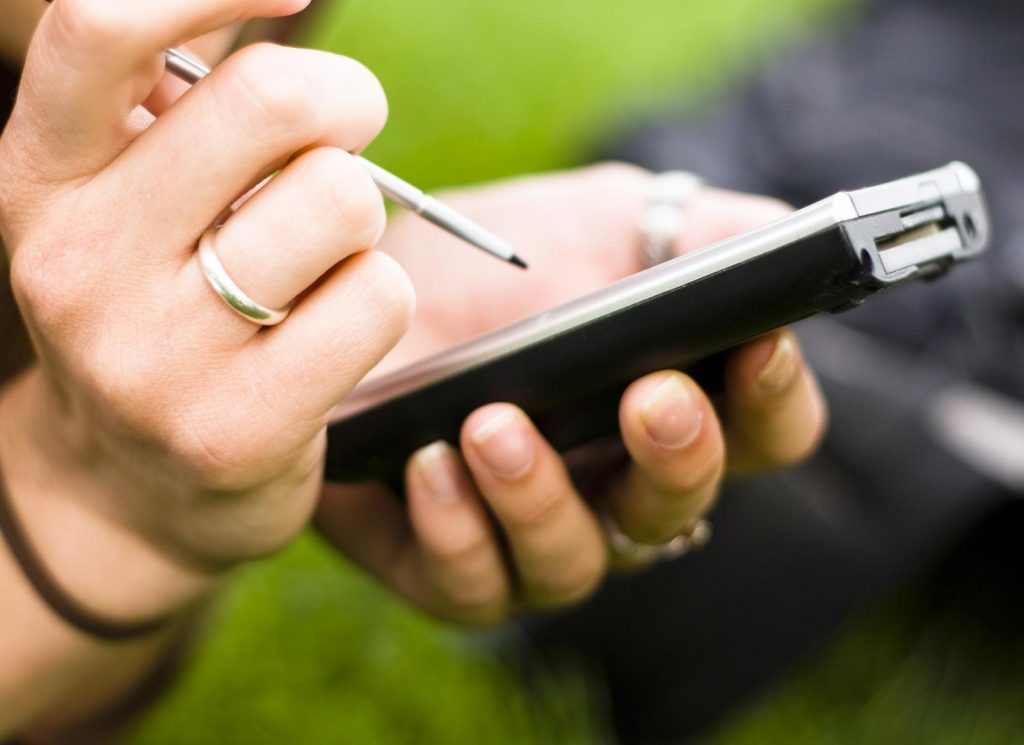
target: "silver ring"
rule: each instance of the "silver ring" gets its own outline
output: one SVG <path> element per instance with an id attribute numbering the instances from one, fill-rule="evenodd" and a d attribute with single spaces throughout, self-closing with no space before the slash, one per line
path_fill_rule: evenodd
<path id="1" fill-rule="evenodd" d="M 198 252 L 200 265 L 207 280 L 214 290 L 232 310 L 247 320 L 262 326 L 274 326 L 285 320 L 290 312 L 291 306 L 279 310 L 271 309 L 256 302 L 240 289 L 227 273 L 220 261 L 214 247 L 214 241 L 219 227 L 213 226 L 204 233 L 199 243 Z"/>
<path id="2" fill-rule="evenodd" d="M 646 207 L 638 219 L 640 238 L 641 259 L 645 267 L 651 268 L 673 258 L 675 245 L 686 227 L 686 210 L 704 186 L 704 181 L 693 173 L 682 171 L 669 171 L 653 176 L 650 196 Z"/>
<path id="3" fill-rule="evenodd" d="M 710 522 L 703 519 L 696 521 L 688 530 L 663 544 L 647 544 L 636 542 L 623 533 L 610 514 L 606 511 L 603 517 L 604 529 L 613 554 L 632 563 L 645 564 L 675 559 L 705 547 L 712 538 L 713 530 Z"/>

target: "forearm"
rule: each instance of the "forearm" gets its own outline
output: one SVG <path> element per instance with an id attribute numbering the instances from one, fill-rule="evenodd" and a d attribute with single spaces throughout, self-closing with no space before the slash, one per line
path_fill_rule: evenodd
<path id="1" fill-rule="evenodd" d="M 0 550 L 0 593 L 6 598 L 0 625 L 0 740 L 16 735 L 32 738 L 30 742 L 83 743 L 109 735 L 150 698 L 187 637 L 190 622 L 187 618 L 144 640 L 109 645 L 86 637 L 63 623 L 38 599 L 3 546 Z"/>
<path id="2" fill-rule="evenodd" d="M 145 541 L 90 509 L 82 493 L 66 494 L 71 482 L 63 474 L 65 464 L 46 453 L 29 421 L 43 419 L 30 401 L 31 373 L 0 396 L 0 462 L 7 505 L 51 576 L 83 606 L 112 619 L 138 619 L 169 615 L 174 619 L 156 633 L 128 642 L 103 642 L 77 630 L 55 614 L 30 583 L 7 542 L 0 542 L 0 597 L 4 598 L 0 624 L 0 740 L 45 726 L 45 741 L 81 742 L 99 726 L 107 726 L 124 717 L 126 707 L 166 663 L 191 625 L 195 607 L 213 588 L 216 580 L 178 566 Z"/>
<path id="3" fill-rule="evenodd" d="M 270 83 L 272 92 L 293 84 L 303 94 L 286 112 L 258 106 L 260 97 L 207 95 L 195 115 L 225 124 L 214 142 L 230 143 L 211 154 L 181 158 L 188 122 L 181 115 L 168 117 L 170 131 L 137 130 L 138 117 L 125 117 L 143 104 L 157 116 L 173 107 L 172 86 L 148 77 L 149 67 L 128 59 L 140 51 L 135 41 L 105 37 L 117 49 L 99 48 L 74 34 L 44 33 L 62 4 L 48 6 L 42 0 L 9 0 L 4 4 L 0 52 L 18 64 L 40 10 L 45 14 L 20 92 L 17 115 L 1 140 L 0 228 L 20 262 L 19 295 L 46 373 L 37 368 L 0 393 L 0 474 L 13 510 L 29 542 L 61 590 L 95 617 L 132 623 L 171 615 L 174 620 L 155 635 L 131 642 L 102 643 L 75 629 L 31 583 L 7 543 L 0 541 L 0 743 L 15 734 L 44 732 L 39 741 L 87 742 L 95 720 L 122 711 L 177 647 L 198 608 L 215 591 L 221 569 L 272 553 L 293 540 L 313 511 L 321 480 L 322 426 L 318 421 L 394 344 L 409 316 L 410 293 L 396 266 L 373 260 L 350 262 L 330 283 L 287 290 L 314 311 L 284 328 L 284 346 L 262 347 L 255 327 L 232 325 L 237 320 L 198 278 L 167 271 L 173 263 L 145 259 L 134 248 L 137 239 L 121 236 L 122 248 L 112 244 L 110 226 L 131 223 L 162 251 L 181 252 L 183 235 L 197 240 L 211 219 L 202 214 L 209 203 L 231 204 L 252 174 L 330 141 L 333 155 L 364 148 L 383 120 L 383 94 L 363 69 L 333 56 L 256 50 L 268 59 L 293 61 Z M 227 0 L 180 7 L 184 18 L 153 22 L 130 3 L 107 3 L 107 9 L 129 20 L 153 61 L 165 47 L 199 27 L 211 32 L 188 45 L 209 61 L 229 46 L 236 28 L 219 28 L 211 13 L 230 10 Z M 374 220 L 383 219 L 379 196 L 359 167 L 331 172 L 331 193 L 368 193 L 358 210 L 326 212 L 324 226 L 306 231 L 326 245 L 311 254 L 330 261 L 314 277 L 367 244 L 362 231 L 345 232 L 349 219 L 373 232 Z M 66 288 L 91 287 L 88 295 L 104 308 L 73 311 L 82 333 L 41 319 L 61 313 L 59 299 L 34 297 L 30 277 L 56 278 L 53 262 L 31 260 L 35 245 L 52 249 L 57 257 L 90 250 L 89 265 L 101 258 L 118 271 L 70 272 Z M 114 281 L 122 267 L 116 257 L 137 256 L 156 289 L 143 291 L 156 307 L 182 291 L 208 307 L 189 320 L 195 332 L 148 315 L 148 329 L 132 328 L 137 314 L 109 312 L 139 287 L 137 271 L 129 287 Z M 71 181 L 98 186 L 93 211 L 96 237 L 82 233 L 83 220 L 65 231 L 57 188 Z M 218 384 L 252 371 L 254 381 L 287 368 L 306 383 L 287 387 L 295 399 L 262 400 L 240 386 Z M 256 130 L 295 132 L 284 140 L 239 137 L 234 122 L 268 122 Z M 313 204 L 320 192 L 316 178 L 308 184 L 294 177 L 289 204 Z M 183 209 L 171 223 L 162 205 L 184 205 L 195 182 L 211 185 L 210 196 Z M 111 74 L 132 84 L 114 86 L 88 61 L 62 65 L 71 53 L 111 63 Z M 138 170 L 118 157 L 131 142 L 149 148 L 152 160 Z M 105 178 L 59 175 L 80 157 Z M 328 112 L 330 116 L 310 131 L 290 125 L 316 119 L 307 112 Z M 199 346 L 192 344 L 209 323 L 219 341 Z M 173 163 L 164 173 L 178 178 L 152 180 L 153 163 Z M 40 154 L 26 145 L 43 129 L 48 133 Z M 231 17 L 249 15 L 251 0 L 237 0 Z M 276 434 L 255 448 L 251 437 L 259 429 Z M 0 314 L 14 322 L 13 308 L 0 297 Z M 286 245 L 312 242 L 302 233 L 286 236 Z M 85 340 L 153 341 L 109 346 Z M 157 190 L 138 200 L 138 184 L 153 185 Z M 221 82 L 219 90 L 244 93 L 244 87 Z M 189 161 L 202 170 L 201 178 L 187 177 Z M 216 72 L 203 90 L 232 75 Z M 281 253 L 268 235 L 266 245 L 270 256 Z M 277 215 L 276 201 L 256 214 Z M 349 340 L 330 363 L 338 338 Z M 60 119 L 68 126 L 55 134 L 50 126 Z M 336 133 L 360 133 L 335 144 Z M 353 288 L 382 288 L 380 297 Z M 167 341 L 181 330 L 177 349 Z M 45 165 L 49 179 L 35 179 Z M 12 347 L 5 338 L 0 358 Z"/>

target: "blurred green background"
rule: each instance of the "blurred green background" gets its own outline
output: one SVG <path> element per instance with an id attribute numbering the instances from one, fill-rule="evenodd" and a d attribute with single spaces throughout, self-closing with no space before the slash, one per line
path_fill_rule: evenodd
<path id="1" fill-rule="evenodd" d="M 708 98 L 781 49 L 822 26 L 842 22 L 850 7 L 840 0 L 522 0 L 513 3 L 494 0 L 351 0 L 324 6 L 307 43 L 353 56 L 377 72 L 389 94 L 392 114 L 388 128 L 369 153 L 376 161 L 426 188 L 470 183 L 586 162 L 595 145 L 639 112 Z M 556 743 L 609 741 L 600 704 L 600 682 L 571 669 L 554 673 L 533 697 L 494 658 L 495 637 L 463 635 L 414 615 L 311 538 L 307 537 L 282 556 L 240 572 L 210 622 L 194 661 L 164 703 L 127 740 L 134 745 L 165 743 Z M 964 621 L 923 615 L 901 604 L 856 625 L 834 648 L 708 740 L 725 745 L 745 743 L 1012 742 L 1024 728 L 1015 704 L 1024 692 L 1009 670 L 1014 656 L 998 653 Z M 980 694 L 964 697 L 964 683 L 979 655 L 1006 672 Z"/>

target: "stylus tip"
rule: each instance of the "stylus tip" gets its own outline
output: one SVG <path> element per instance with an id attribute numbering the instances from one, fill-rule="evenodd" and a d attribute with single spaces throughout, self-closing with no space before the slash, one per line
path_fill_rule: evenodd
<path id="1" fill-rule="evenodd" d="M 528 269 L 527 263 L 517 255 L 513 255 L 507 260 L 512 264 L 524 270 Z"/>

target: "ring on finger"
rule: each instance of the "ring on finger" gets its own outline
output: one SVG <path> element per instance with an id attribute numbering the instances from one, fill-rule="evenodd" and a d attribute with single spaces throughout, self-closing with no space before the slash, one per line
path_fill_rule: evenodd
<path id="1" fill-rule="evenodd" d="M 282 309 L 271 309 L 257 302 L 247 295 L 232 279 L 224 268 L 215 249 L 215 239 L 219 228 L 215 225 L 205 231 L 199 242 L 198 251 L 200 265 L 208 282 L 221 299 L 236 313 L 247 320 L 261 326 L 275 326 L 285 320 L 290 312 L 291 304 Z"/>
<path id="2" fill-rule="evenodd" d="M 660 544 L 648 544 L 635 541 L 625 534 L 607 510 L 603 514 L 603 525 L 610 549 L 615 556 L 633 563 L 646 564 L 670 560 L 703 548 L 710 542 L 713 532 L 711 523 L 704 519 L 697 520 L 682 533 L 668 541 Z"/>
<path id="3" fill-rule="evenodd" d="M 639 217 L 637 225 L 640 235 L 640 257 L 645 268 L 651 268 L 673 258 L 675 246 L 686 227 L 686 210 L 704 186 L 704 181 L 693 173 L 682 171 L 669 171 L 653 176 L 647 205 Z"/>

